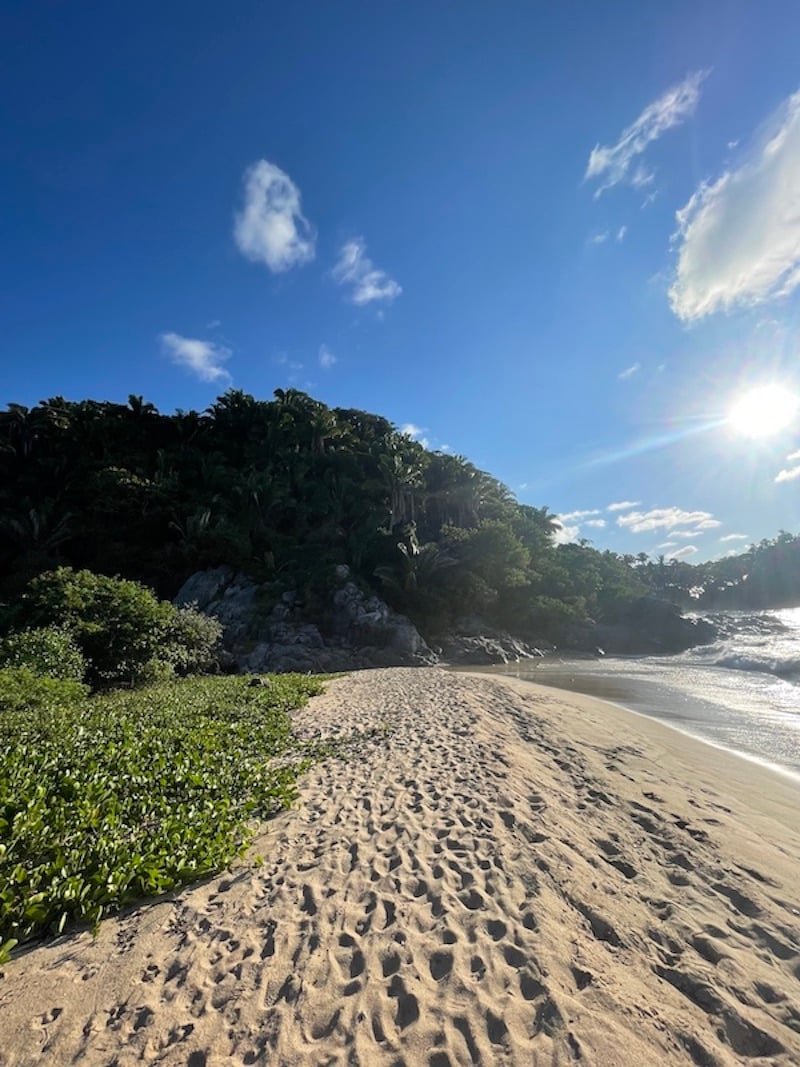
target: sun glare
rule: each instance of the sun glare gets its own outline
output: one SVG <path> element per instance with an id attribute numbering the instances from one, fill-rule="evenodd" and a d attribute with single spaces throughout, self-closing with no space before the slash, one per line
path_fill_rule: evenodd
<path id="1" fill-rule="evenodd" d="M 751 390 L 740 397 L 730 410 L 727 421 L 737 432 L 753 438 L 764 437 L 777 433 L 785 428 L 792 422 L 800 407 L 800 399 L 786 388 L 776 385 L 768 385 Z"/>

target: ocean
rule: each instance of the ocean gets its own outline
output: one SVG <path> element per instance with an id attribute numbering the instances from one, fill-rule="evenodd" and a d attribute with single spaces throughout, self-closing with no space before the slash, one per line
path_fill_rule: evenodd
<path id="1" fill-rule="evenodd" d="M 688 734 L 796 778 L 800 787 L 800 607 L 787 610 L 703 615 L 718 627 L 718 641 L 674 656 L 571 658 L 555 653 L 540 660 L 530 660 L 490 670 L 546 685 L 593 695 L 660 720 Z"/>

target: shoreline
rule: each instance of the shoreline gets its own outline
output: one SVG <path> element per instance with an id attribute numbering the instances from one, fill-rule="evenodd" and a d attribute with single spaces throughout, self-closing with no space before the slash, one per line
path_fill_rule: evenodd
<path id="1" fill-rule="evenodd" d="M 572 1064 L 602 1067 L 758 1064 L 789 1067 L 800 1060 L 800 794 L 777 775 L 726 752 L 715 750 L 652 718 L 582 695 L 479 672 L 402 668 L 360 672 L 334 681 L 295 716 L 297 732 L 307 738 L 361 734 L 351 756 L 315 764 L 301 782 L 299 805 L 268 823 L 247 858 L 231 871 L 103 922 L 96 939 L 82 931 L 27 950 L 2 968 L 0 988 L 1 1067 L 72 1062 L 90 1067 L 141 1063 L 205 1067 L 239 1064 L 438 1067 Z"/>
<path id="2" fill-rule="evenodd" d="M 670 656 L 657 663 L 653 657 L 611 657 L 591 665 L 580 659 L 570 668 L 569 662 L 530 667 L 523 661 L 517 664 L 489 665 L 463 669 L 492 677 L 515 678 L 553 689 L 597 699 L 665 725 L 714 748 L 740 756 L 800 783 L 800 718 L 792 701 L 800 692 L 796 685 L 777 694 L 772 687 L 788 685 L 778 678 L 702 664 L 672 663 Z"/>
<path id="3" fill-rule="evenodd" d="M 675 732 L 693 742 L 708 747 L 737 759 L 743 760 L 768 773 L 790 781 L 800 788 L 800 772 L 755 754 L 731 746 L 704 736 L 671 720 L 663 718 L 654 713 L 647 712 L 597 694 L 550 684 L 518 675 L 505 674 L 508 665 L 488 665 L 484 667 L 445 667 L 457 673 L 468 676 L 487 677 L 509 681 L 517 681 L 523 684 L 568 695 L 568 696 L 600 703 L 628 715 L 636 716 Z"/>

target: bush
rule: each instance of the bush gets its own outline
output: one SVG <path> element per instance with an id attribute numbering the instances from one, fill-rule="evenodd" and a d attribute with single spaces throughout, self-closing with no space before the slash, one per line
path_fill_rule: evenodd
<path id="1" fill-rule="evenodd" d="M 40 676 L 79 682 L 85 677 L 87 664 L 70 631 L 55 625 L 13 633 L 0 643 L 0 667 L 23 667 Z"/>
<path id="2" fill-rule="evenodd" d="M 205 615 L 194 605 L 185 607 L 175 609 L 167 629 L 163 654 L 165 659 L 179 675 L 212 671 L 218 664 L 217 654 L 223 630 L 222 626 L 217 619 Z"/>
<path id="3" fill-rule="evenodd" d="M 88 695 L 88 687 L 75 680 L 54 678 L 37 674 L 26 667 L 9 667 L 0 669 L 0 714 L 11 712 L 34 712 L 42 710 L 58 710 L 73 706 Z"/>
<path id="4" fill-rule="evenodd" d="M 159 600 L 150 590 L 136 582 L 94 574 L 85 570 L 77 572 L 69 568 L 61 568 L 41 575 L 32 581 L 21 598 L 17 612 L 17 621 L 28 626 L 59 626 L 69 630 L 87 661 L 89 681 L 94 685 L 133 685 L 156 679 L 170 673 L 168 633 L 177 611 L 169 602 Z"/>

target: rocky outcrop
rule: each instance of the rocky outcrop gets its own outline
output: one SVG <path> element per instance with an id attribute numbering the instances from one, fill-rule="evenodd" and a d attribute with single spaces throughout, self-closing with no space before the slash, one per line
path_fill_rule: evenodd
<path id="1" fill-rule="evenodd" d="M 536 640 L 535 644 L 528 643 L 506 632 L 497 630 L 476 615 L 459 620 L 451 633 L 441 639 L 441 656 L 446 663 L 456 665 L 477 665 L 506 664 L 542 657 L 554 647 L 550 642 Z"/>
<path id="2" fill-rule="evenodd" d="M 340 565 L 334 569 L 334 586 L 330 602 L 320 614 L 326 624 L 310 619 L 299 593 L 286 590 L 275 603 L 264 587 L 227 567 L 199 572 L 188 579 L 174 600 L 179 606 L 194 603 L 205 613 L 217 618 L 223 626 L 223 646 L 230 665 L 241 671 L 258 673 L 275 672 L 332 672 L 379 666 L 432 665 L 437 658 L 408 618 L 396 613 L 378 597 L 364 593 L 351 579 L 349 568 Z"/>
<path id="3" fill-rule="evenodd" d="M 675 654 L 696 646 L 713 642 L 717 634 L 716 628 L 707 620 L 687 618 L 671 603 L 650 597 L 641 597 L 630 606 L 620 620 L 610 623 L 585 623 L 575 625 L 568 634 L 563 647 L 583 651 L 601 651 L 607 654 L 627 655 L 644 654 Z"/>

